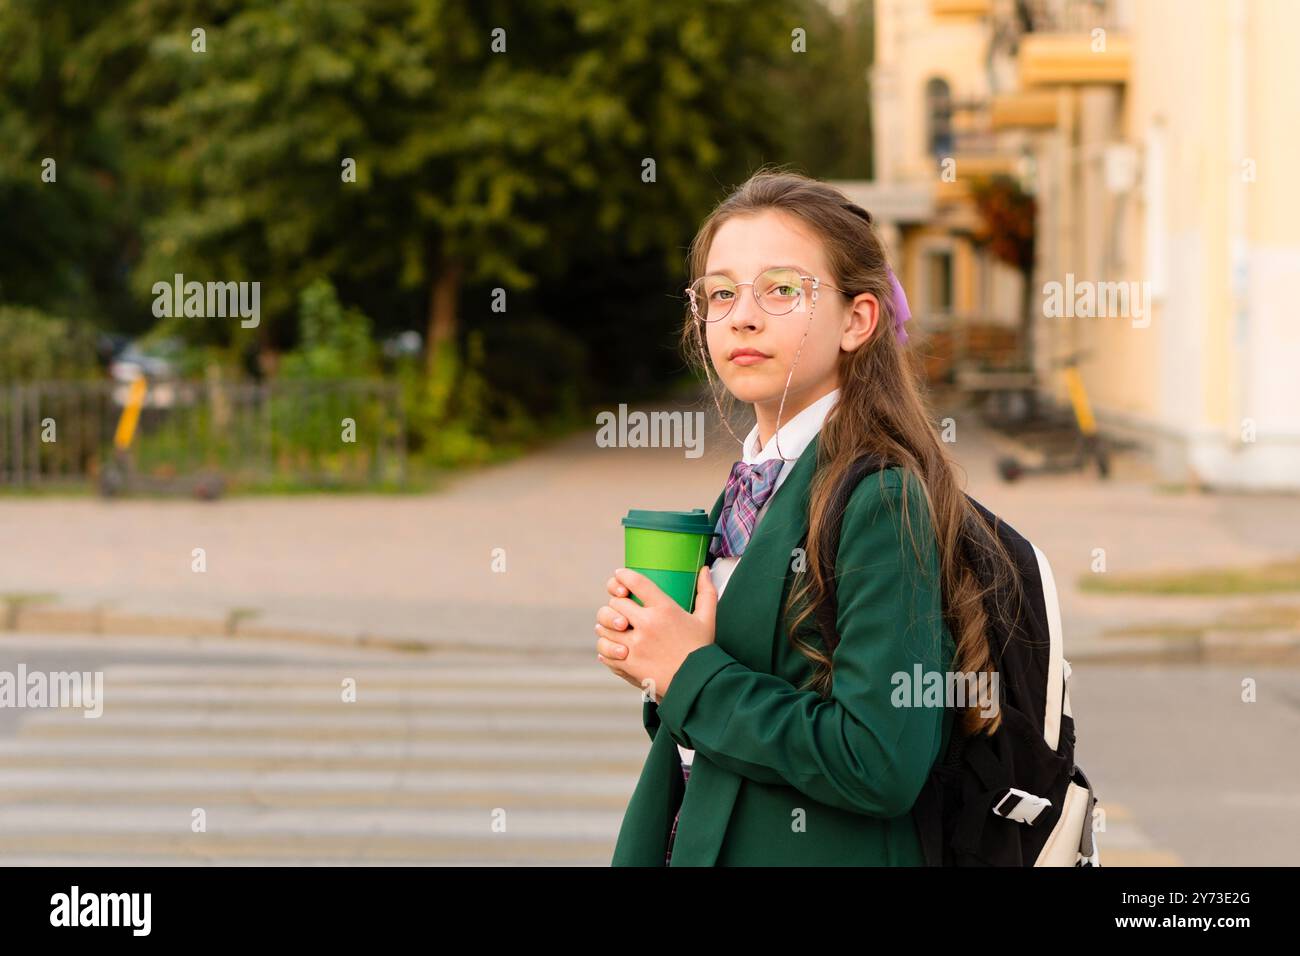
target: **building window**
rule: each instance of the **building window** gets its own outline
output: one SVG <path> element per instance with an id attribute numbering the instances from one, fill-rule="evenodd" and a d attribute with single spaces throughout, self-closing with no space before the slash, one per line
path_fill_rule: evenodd
<path id="1" fill-rule="evenodd" d="M 928 81 L 926 88 L 926 100 L 928 139 L 929 154 L 939 160 L 951 156 L 953 152 L 952 113 L 952 104 L 950 88 L 946 80 L 934 78 Z"/>
<path id="2" fill-rule="evenodd" d="M 937 314 L 951 314 L 954 306 L 953 271 L 953 256 L 950 250 L 935 250 L 927 253 L 925 257 L 926 306 L 929 312 Z"/>

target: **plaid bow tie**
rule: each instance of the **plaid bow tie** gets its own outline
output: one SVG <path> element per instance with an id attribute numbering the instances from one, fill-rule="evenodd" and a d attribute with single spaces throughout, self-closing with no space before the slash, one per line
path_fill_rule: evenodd
<path id="1" fill-rule="evenodd" d="M 711 550 L 715 555 L 725 557 L 739 557 L 744 551 L 755 525 L 758 513 L 773 492 L 777 478 L 785 462 L 780 457 L 752 465 L 739 461 L 734 464 L 725 489 L 724 504 L 715 530 L 722 536 L 712 544 Z"/>

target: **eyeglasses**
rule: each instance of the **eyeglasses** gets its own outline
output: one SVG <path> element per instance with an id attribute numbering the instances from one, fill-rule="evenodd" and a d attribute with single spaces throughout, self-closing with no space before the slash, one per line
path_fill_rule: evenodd
<path id="1" fill-rule="evenodd" d="M 821 281 L 818 277 L 799 273 L 795 268 L 777 267 L 765 271 L 751 281 L 738 283 L 723 274 L 711 274 L 698 278 L 685 290 L 690 300 L 691 311 L 698 321 L 715 322 L 725 318 L 733 308 L 740 286 L 751 286 L 754 297 L 764 312 L 775 316 L 788 314 L 801 307 L 805 296 L 805 283 L 812 282 L 812 303 L 815 303 L 819 288 L 828 288 L 840 292 L 844 291 Z"/>

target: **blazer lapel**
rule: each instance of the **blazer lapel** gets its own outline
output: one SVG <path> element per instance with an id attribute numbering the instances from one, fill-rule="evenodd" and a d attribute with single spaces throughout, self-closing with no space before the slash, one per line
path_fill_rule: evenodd
<path id="1" fill-rule="evenodd" d="M 774 638 L 786 577 L 790 570 L 794 551 L 808 530 L 808 493 L 816 466 L 818 442 L 816 435 L 795 463 L 784 466 L 794 469 L 774 495 L 727 584 L 716 610 L 715 643 L 746 667 L 768 673 L 774 672 L 776 650 Z M 718 767 L 697 753 L 691 775 L 695 785 L 687 784 L 670 865 L 714 866 L 740 785 L 741 776 Z M 711 510 L 711 518 L 716 528 L 725 495 L 725 489 Z"/>
<path id="2" fill-rule="evenodd" d="M 774 495 L 726 586 L 717 609 L 715 641 L 724 650 L 751 669 L 768 671 L 776 662 L 772 640 L 786 579 L 791 569 L 794 549 L 801 543 L 808 529 L 808 495 L 816 465 L 818 436 L 814 436 L 797 461 L 784 467 L 794 469 Z M 718 497 L 710 515 L 715 528 L 720 515 L 725 492 Z"/>

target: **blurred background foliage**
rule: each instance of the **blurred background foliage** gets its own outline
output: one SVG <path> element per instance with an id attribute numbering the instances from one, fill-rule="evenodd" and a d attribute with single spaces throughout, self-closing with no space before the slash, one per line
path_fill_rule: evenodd
<path id="1" fill-rule="evenodd" d="M 122 342 L 181 341 L 185 374 L 233 381 L 386 377 L 402 385 L 411 449 L 440 466 L 487 460 L 584 421 L 594 407 L 652 397 L 682 376 L 675 346 L 686 245 L 711 205 L 763 162 L 781 162 L 819 176 L 868 176 L 871 150 L 866 75 L 872 43 L 870 3 L 855 1 L 836 14 L 814 0 L 285 0 L 102 0 L 97 3 L 0 0 L 0 367 L 6 381 L 87 376 Z M 154 318 L 151 287 L 180 273 L 189 281 L 260 281 L 261 321 L 251 329 L 234 319 Z M 791 50 L 796 28 L 805 31 L 806 53 Z M 55 182 L 41 181 L 47 158 L 55 160 Z M 655 160 L 655 181 L 641 178 L 646 157 Z M 492 51 L 496 29 L 504 29 L 505 52 Z M 355 161 L 355 182 L 343 181 L 347 160 Z"/>

